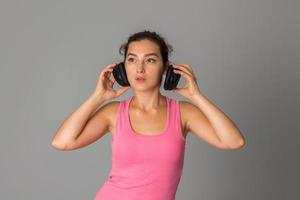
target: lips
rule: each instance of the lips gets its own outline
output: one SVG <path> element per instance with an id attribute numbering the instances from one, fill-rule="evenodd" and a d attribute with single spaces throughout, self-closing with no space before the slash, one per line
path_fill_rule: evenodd
<path id="1" fill-rule="evenodd" d="M 136 77 L 136 80 L 145 80 L 145 78 L 143 77 Z"/>

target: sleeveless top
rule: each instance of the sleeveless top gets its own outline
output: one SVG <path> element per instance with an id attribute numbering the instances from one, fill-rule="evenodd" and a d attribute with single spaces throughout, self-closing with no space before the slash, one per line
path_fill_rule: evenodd
<path id="1" fill-rule="evenodd" d="M 129 106 L 132 96 L 129 99 L 121 101 L 118 110 L 114 135 L 111 141 L 112 155 L 112 166 L 108 178 L 96 194 L 94 200 L 158 200 L 175 200 L 175 196 L 182 173 L 183 166 L 186 140 L 182 134 L 181 125 L 179 105 L 179 101 L 171 98 L 167 97 L 167 122 L 163 131 L 158 134 L 152 135 L 145 135 L 135 132 L 132 128 L 129 117 Z"/>

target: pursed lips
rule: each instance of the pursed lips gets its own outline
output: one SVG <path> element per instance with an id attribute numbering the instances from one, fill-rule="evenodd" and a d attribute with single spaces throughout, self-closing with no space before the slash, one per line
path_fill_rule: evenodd
<path id="1" fill-rule="evenodd" d="M 143 77 L 138 77 L 140 76 L 136 77 L 136 80 L 145 80 L 145 78 Z"/>

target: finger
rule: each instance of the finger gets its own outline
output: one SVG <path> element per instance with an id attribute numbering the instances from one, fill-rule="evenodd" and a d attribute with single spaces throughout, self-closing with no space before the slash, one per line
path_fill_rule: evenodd
<path id="1" fill-rule="evenodd" d="M 176 69 L 174 69 L 174 73 L 177 73 L 183 76 L 186 80 L 190 81 L 190 80 L 192 77 L 192 75 L 187 73 L 184 71 Z"/>
<path id="2" fill-rule="evenodd" d="M 108 69 L 112 69 L 118 64 L 116 63 L 112 63 L 114 64 L 110 64 L 99 70 L 103 71 L 106 71 Z"/>
<path id="3" fill-rule="evenodd" d="M 196 77 L 192 70 L 192 69 L 189 68 L 185 65 L 187 64 L 182 64 L 180 65 L 176 65 L 178 66 L 173 68 L 177 69 L 181 69 L 180 70 L 185 72 L 189 74 L 195 81 L 196 79 Z"/>
<path id="4" fill-rule="evenodd" d="M 113 68 L 106 68 L 108 69 L 104 69 L 103 72 L 108 73 L 110 74 L 111 72 L 112 74 Z"/>
<path id="5" fill-rule="evenodd" d="M 185 71 L 190 73 L 191 75 L 193 71 L 192 71 L 190 67 L 186 66 L 186 64 L 179 64 L 174 66 L 182 70 L 186 70 Z"/>
<path id="6" fill-rule="evenodd" d="M 193 70 L 191 66 L 187 64 L 181 64 L 185 66 L 186 66 L 193 75 L 195 78 L 195 75 Z"/>
<path id="7" fill-rule="evenodd" d="M 192 74 L 188 72 L 188 71 L 183 68 L 177 67 L 176 68 L 174 67 L 173 71 L 174 73 L 178 73 L 184 75 L 182 74 L 187 74 L 191 76 L 192 76 Z"/>
<path id="8" fill-rule="evenodd" d="M 112 87 L 116 81 L 117 80 L 113 79 L 110 81 L 110 86 Z"/>
<path id="9" fill-rule="evenodd" d="M 99 79 L 103 80 L 101 81 L 109 80 L 110 74 L 110 72 L 106 71 L 102 71 L 99 77 Z"/>
<path id="10" fill-rule="evenodd" d="M 181 64 L 183 65 L 190 69 L 192 71 L 193 71 L 191 66 L 187 64 Z"/>
<path id="11" fill-rule="evenodd" d="M 117 66 L 117 63 L 114 63 L 110 64 L 106 66 L 107 68 L 114 67 L 116 64 Z"/>
<path id="12" fill-rule="evenodd" d="M 176 64 L 178 65 L 174 65 L 172 66 L 176 69 L 178 69 L 187 73 L 191 75 L 192 77 L 193 73 L 185 66 L 181 65 Z"/>
<path id="13" fill-rule="evenodd" d="M 100 73 L 104 74 L 104 75 L 109 77 L 111 73 L 113 70 L 114 69 L 109 68 L 107 69 L 105 69 Z"/>
<path id="14" fill-rule="evenodd" d="M 178 66 L 182 66 L 190 70 L 191 72 L 192 70 L 192 69 L 190 65 L 186 64 L 178 64 Z"/>

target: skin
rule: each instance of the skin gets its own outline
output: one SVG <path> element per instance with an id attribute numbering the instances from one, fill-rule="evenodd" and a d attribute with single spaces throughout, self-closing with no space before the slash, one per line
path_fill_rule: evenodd
<path id="1" fill-rule="evenodd" d="M 120 101 L 112 101 L 102 106 L 97 111 L 96 109 L 107 100 L 119 97 L 131 88 L 134 94 L 129 106 L 129 116 L 132 129 L 139 134 L 151 136 L 160 133 L 166 125 L 167 109 L 166 97 L 160 94 L 160 76 L 166 73 L 163 67 L 162 58 L 160 54 L 159 48 L 154 42 L 147 40 L 142 40 L 130 43 L 128 49 L 125 63 L 125 67 L 130 87 L 123 87 L 118 90 L 113 89 L 114 78 L 110 79 L 112 71 L 116 64 L 111 64 L 105 67 L 100 74 L 97 86 L 93 93 L 76 111 L 71 114 L 59 128 L 51 145 L 60 150 L 74 150 L 85 146 L 101 138 L 107 133 L 111 133 L 114 138 L 116 117 Z M 171 91 L 186 98 L 189 101 L 179 101 L 182 132 L 184 138 L 186 138 L 188 133 L 194 134 L 199 139 L 206 142 L 211 145 L 221 149 L 238 149 L 244 146 L 245 141 L 243 135 L 233 121 L 221 110 L 208 99 L 199 88 L 196 77 L 190 65 L 186 64 L 173 64 L 174 72 L 179 74 L 185 79 L 185 85 L 181 88 L 176 88 Z M 136 76 L 143 76 L 146 80 L 142 82 L 136 81 Z M 147 55 L 151 53 L 158 55 Z"/>
<path id="2" fill-rule="evenodd" d="M 160 90 L 159 77 L 161 73 L 166 73 L 163 69 L 162 58 L 159 51 L 159 47 L 154 43 L 148 40 L 143 40 L 136 42 L 132 42 L 129 46 L 125 63 L 125 67 L 129 81 L 133 90 L 134 96 L 129 107 L 129 113 L 131 126 L 138 134 L 152 135 L 159 133 L 163 130 L 166 124 L 167 109 L 166 98 L 160 94 Z M 200 90 L 197 84 L 196 78 L 190 66 L 186 64 L 172 64 L 176 69 L 174 72 L 182 75 L 185 79 L 185 86 L 182 88 L 177 88 L 172 91 L 190 100 L 190 102 L 186 101 L 180 101 L 181 119 L 181 125 L 183 133 L 185 139 L 190 132 L 200 139 L 218 148 L 225 149 L 237 149 L 244 145 L 244 139 L 241 133 L 235 124 L 218 108 L 207 99 Z M 110 132 L 114 133 L 114 126 L 116 118 L 116 114 L 119 104 L 117 101 L 112 107 L 112 111 L 110 115 Z M 137 83 L 134 78 L 138 75 L 144 76 L 146 79 L 144 83 Z M 150 53 L 155 53 L 159 56 L 145 56 Z"/>
<path id="3" fill-rule="evenodd" d="M 154 43 L 148 40 L 141 40 L 143 41 L 133 42 L 129 45 L 125 62 L 125 67 L 128 79 L 134 94 L 132 101 L 130 102 L 129 111 L 131 126 L 136 132 L 147 135 L 152 135 L 156 133 L 160 133 L 166 125 L 167 109 L 166 97 L 160 94 L 160 76 L 166 71 L 163 71 L 163 63 L 158 46 Z M 146 80 L 142 83 L 135 80 L 136 76 L 143 76 Z M 146 55 L 148 54 L 156 54 L 154 55 Z"/>

